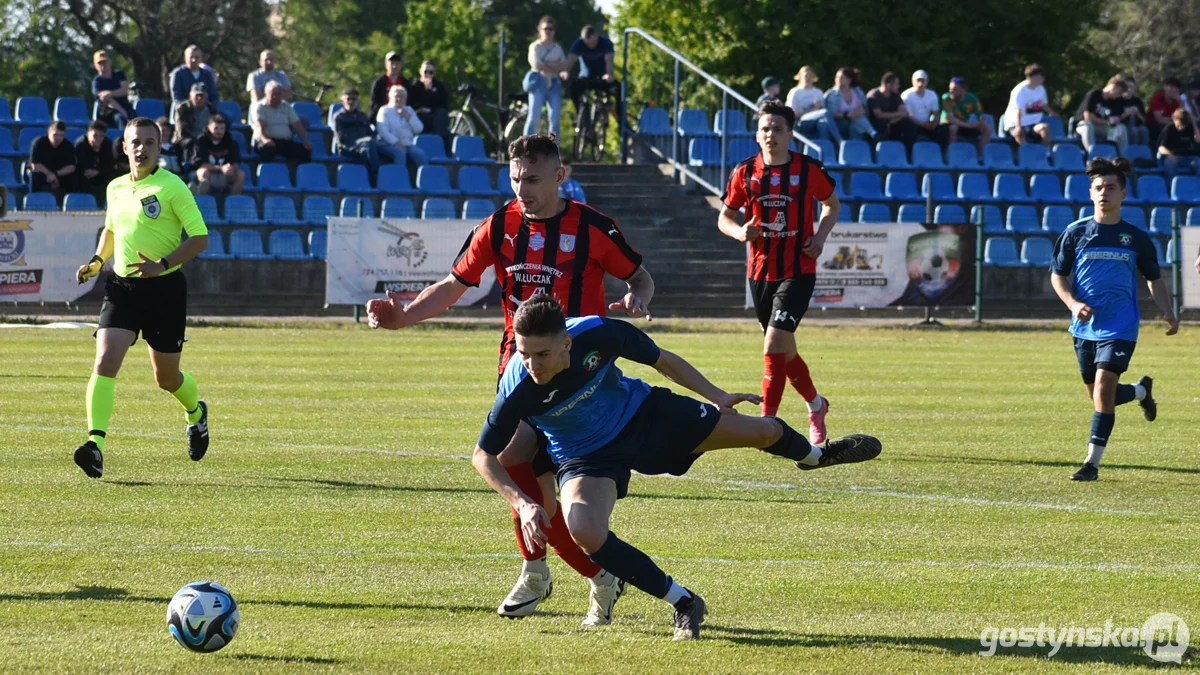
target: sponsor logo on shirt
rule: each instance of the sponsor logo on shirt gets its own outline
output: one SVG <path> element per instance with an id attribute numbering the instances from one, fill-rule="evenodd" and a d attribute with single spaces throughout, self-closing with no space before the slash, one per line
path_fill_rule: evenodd
<path id="1" fill-rule="evenodd" d="M 576 398 L 557 410 L 548 414 L 553 417 L 557 417 L 568 412 L 582 402 L 593 396 L 595 392 L 600 386 L 600 382 L 596 382 L 590 387 L 579 394 Z"/>
<path id="2" fill-rule="evenodd" d="M 1083 260 L 1105 260 L 1128 261 L 1132 258 L 1130 252 L 1097 250 L 1085 250 L 1082 254 Z"/>
<path id="3" fill-rule="evenodd" d="M 522 263 L 509 266 L 504 269 L 517 282 L 522 284 L 545 285 L 551 284 L 555 278 L 563 278 L 563 272 L 554 267 L 533 263 Z"/>

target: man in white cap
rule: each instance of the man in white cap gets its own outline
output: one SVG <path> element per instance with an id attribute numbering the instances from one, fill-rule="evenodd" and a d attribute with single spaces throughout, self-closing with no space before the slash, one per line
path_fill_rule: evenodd
<path id="1" fill-rule="evenodd" d="M 941 110 L 940 98 L 937 94 L 927 88 L 928 78 L 927 72 L 922 69 L 914 72 L 912 76 L 912 86 L 902 93 L 902 98 L 906 108 L 917 129 L 917 136 L 936 142 L 943 143 L 944 139 L 939 136 L 939 118 Z"/>

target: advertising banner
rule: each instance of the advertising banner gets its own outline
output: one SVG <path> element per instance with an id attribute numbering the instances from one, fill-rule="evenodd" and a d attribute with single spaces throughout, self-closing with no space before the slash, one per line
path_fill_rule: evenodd
<path id="1" fill-rule="evenodd" d="M 61 302 L 74 301 L 91 290 L 96 282 L 95 278 L 81 285 L 76 282 L 76 271 L 94 255 L 99 231 L 104 225 L 104 215 L 61 213 L 19 213 L 0 220 L 0 302 L 20 301 Z"/>
<path id="2" fill-rule="evenodd" d="M 1181 241 L 1182 299 L 1183 307 L 1191 309 L 1200 309 L 1200 273 L 1197 269 L 1197 260 L 1200 255 L 1200 227 L 1189 227 L 1181 228 Z"/>

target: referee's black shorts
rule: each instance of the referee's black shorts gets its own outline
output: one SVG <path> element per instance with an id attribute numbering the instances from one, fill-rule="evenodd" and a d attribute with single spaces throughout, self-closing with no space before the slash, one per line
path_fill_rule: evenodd
<path id="1" fill-rule="evenodd" d="M 768 326 L 788 332 L 795 332 L 799 323 L 807 311 L 815 288 L 816 274 L 800 274 L 791 278 L 775 281 L 749 280 L 756 316 L 764 332 Z"/>
<path id="2" fill-rule="evenodd" d="M 99 324 L 99 328 L 119 328 L 133 331 L 136 337 L 139 332 L 153 351 L 164 353 L 178 353 L 182 351 L 186 320 L 187 287 L 184 275 L 179 270 L 163 276 L 150 278 L 134 278 L 112 275 L 107 278 Z"/>

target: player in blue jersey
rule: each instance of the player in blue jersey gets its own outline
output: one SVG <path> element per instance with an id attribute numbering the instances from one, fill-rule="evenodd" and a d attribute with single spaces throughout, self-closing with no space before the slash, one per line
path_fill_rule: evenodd
<path id="1" fill-rule="evenodd" d="M 798 468 L 808 470 L 872 459 L 882 451 L 879 439 L 857 434 L 815 446 L 777 417 L 738 416 L 733 406 L 743 402 L 761 403 L 759 395 L 723 392 L 679 356 L 657 346 L 646 334 L 629 324 L 596 316 L 565 319 L 559 302 L 544 293 L 527 300 L 515 313 L 514 326 L 517 357 L 510 360 L 503 374 L 495 403 L 484 424 L 473 459 L 474 466 L 520 515 L 522 534 L 531 546 L 543 544 L 550 521 L 541 504 L 522 493 L 496 457 L 506 446 L 523 419 L 546 434 L 549 453 L 555 462 L 567 527 L 572 537 L 595 563 L 636 587 L 672 604 L 675 610 L 675 639 L 696 639 L 707 607 L 702 599 L 667 576 L 647 555 L 609 531 L 609 517 L 617 500 L 626 496 L 631 473 L 683 475 L 704 452 L 726 448 L 752 447 L 792 460 Z M 651 366 L 672 381 L 702 396 L 708 404 L 622 375 L 615 362 L 619 357 Z"/>
<path id="2" fill-rule="evenodd" d="M 1090 195 L 1095 208 L 1093 217 L 1075 222 L 1057 240 L 1050 272 L 1053 289 L 1073 314 L 1071 328 L 1081 373 L 1094 409 L 1088 453 L 1083 466 L 1070 477 L 1076 481 L 1096 481 L 1099 466 L 1114 425 L 1115 407 L 1137 399 L 1148 422 L 1156 419 L 1157 409 L 1152 393 L 1153 379 L 1145 375 L 1135 384 L 1118 384 L 1119 378 L 1128 368 L 1138 337 L 1140 315 L 1138 303 L 1138 273 L 1147 280 L 1151 295 L 1168 322 L 1167 336 L 1176 334 L 1179 324 L 1169 303 L 1167 290 L 1159 270 L 1156 248 L 1146 232 L 1121 219 L 1121 203 L 1127 197 L 1126 182 L 1130 169 L 1129 161 L 1098 158 L 1089 163 Z"/>

